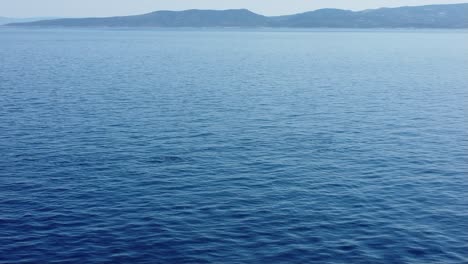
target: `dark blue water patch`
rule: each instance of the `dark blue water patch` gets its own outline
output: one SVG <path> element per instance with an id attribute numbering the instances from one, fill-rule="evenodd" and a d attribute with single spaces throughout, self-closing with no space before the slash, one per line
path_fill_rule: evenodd
<path id="1" fill-rule="evenodd" d="M 190 160 L 189 158 L 185 158 L 176 156 L 153 156 L 145 159 L 142 161 L 152 164 L 169 164 L 176 163 L 189 162 Z"/>
<path id="2" fill-rule="evenodd" d="M 0 263 L 388 263 L 468 263 L 468 180 L 468 151 L 466 109 L 468 94 L 466 33 L 458 31 L 417 32 L 373 31 L 308 32 L 296 31 L 207 31 L 5 30 L 0 31 L 0 199 Z"/>

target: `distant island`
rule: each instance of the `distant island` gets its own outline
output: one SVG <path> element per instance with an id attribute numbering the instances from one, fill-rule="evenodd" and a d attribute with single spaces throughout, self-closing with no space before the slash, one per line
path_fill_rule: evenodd
<path id="1" fill-rule="evenodd" d="M 10 23 L 5 26 L 28 27 L 278 27 L 301 28 L 450 28 L 455 29 L 468 28 L 468 3 L 463 4 L 433 5 L 410 7 L 387 8 L 359 11 L 354 11 L 335 9 L 324 9 L 292 15 L 278 16 L 269 17 L 257 14 L 245 9 L 223 10 L 158 11 L 141 15 L 100 18 L 81 18 L 45 20 L 22 23 Z"/>
<path id="2" fill-rule="evenodd" d="M 0 26 L 2 25 L 14 23 L 18 23 L 33 22 L 37 21 L 46 20 L 56 19 L 58 18 L 48 17 L 44 17 L 26 18 L 16 18 L 4 17 L 0 17 Z"/>

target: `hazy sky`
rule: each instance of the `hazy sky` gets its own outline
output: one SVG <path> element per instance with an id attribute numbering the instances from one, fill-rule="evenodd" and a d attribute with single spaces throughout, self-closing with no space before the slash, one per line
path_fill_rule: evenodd
<path id="1" fill-rule="evenodd" d="M 313 10 L 320 8 L 329 7 L 357 10 L 382 7 L 391 7 L 411 5 L 438 4 L 461 3 L 468 1 L 446 0 L 0 0 L 0 16 L 15 17 L 28 17 L 47 16 L 70 17 L 105 16 L 140 14 L 158 10 L 210 9 L 219 9 L 246 8 L 258 13 L 268 15 L 273 15 L 288 14 Z"/>

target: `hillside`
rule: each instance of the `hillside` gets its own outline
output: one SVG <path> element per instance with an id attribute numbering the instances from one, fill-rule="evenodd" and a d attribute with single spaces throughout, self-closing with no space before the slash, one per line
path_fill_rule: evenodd
<path id="1" fill-rule="evenodd" d="M 387 8 L 359 11 L 354 11 L 335 9 L 323 9 L 294 15 L 270 17 L 259 15 L 245 9 L 227 10 L 197 10 L 175 11 L 158 11 L 142 15 L 100 18 L 83 18 L 47 20 L 24 23 L 12 23 L 7 26 L 34 27 L 275 27 L 326 28 L 468 28 L 468 4 L 454 4 L 450 5 L 434 5 L 411 7 Z"/>

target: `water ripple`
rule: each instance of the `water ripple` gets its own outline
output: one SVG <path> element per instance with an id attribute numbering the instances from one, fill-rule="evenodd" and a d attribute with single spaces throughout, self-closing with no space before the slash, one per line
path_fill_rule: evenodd
<path id="1" fill-rule="evenodd" d="M 0 29 L 0 154 L 0 263 L 371 263 L 468 263 L 468 148 L 466 115 L 468 55 L 466 32 L 286 32 L 198 31 L 12 30 Z"/>

